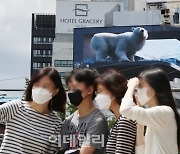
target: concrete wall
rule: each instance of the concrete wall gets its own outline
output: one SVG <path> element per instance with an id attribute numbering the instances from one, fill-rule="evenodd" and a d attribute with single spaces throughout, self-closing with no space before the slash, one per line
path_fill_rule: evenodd
<path id="1" fill-rule="evenodd" d="M 113 25 L 116 26 L 123 26 L 140 25 L 159 25 L 162 20 L 162 16 L 160 15 L 160 11 L 158 10 L 154 10 L 152 11 L 132 11 L 118 12 L 114 12 L 114 18 L 113 16 L 114 20 L 113 18 L 114 22 Z"/>
<path id="2" fill-rule="evenodd" d="M 134 0 L 134 10 L 137 11 L 144 11 L 142 10 L 146 9 L 146 0 Z"/>
<path id="3" fill-rule="evenodd" d="M 71 72 L 73 68 L 71 67 L 55 67 L 54 65 L 54 61 L 57 60 L 73 60 L 73 43 L 71 42 L 54 42 L 53 45 L 53 50 L 52 63 L 53 61 L 52 66 L 56 69 L 57 69 L 58 72 Z"/>

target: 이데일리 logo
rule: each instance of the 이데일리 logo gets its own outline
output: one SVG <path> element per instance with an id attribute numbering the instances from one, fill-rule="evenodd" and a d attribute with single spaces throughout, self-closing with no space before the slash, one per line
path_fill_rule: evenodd
<path id="1" fill-rule="evenodd" d="M 88 16 L 88 11 L 89 13 L 90 9 L 88 9 L 88 4 L 75 4 L 75 9 L 72 11 L 75 11 L 75 16 Z"/>

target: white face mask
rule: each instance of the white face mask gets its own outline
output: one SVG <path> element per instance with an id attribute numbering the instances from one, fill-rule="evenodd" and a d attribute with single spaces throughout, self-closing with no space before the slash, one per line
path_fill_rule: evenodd
<path id="1" fill-rule="evenodd" d="M 112 101 L 109 95 L 105 94 L 98 94 L 95 99 L 96 104 L 99 109 L 102 110 L 108 110 L 110 108 L 111 102 Z"/>
<path id="2" fill-rule="evenodd" d="M 52 93 L 50 92 L 46 89 L 39 87 L 40 88 L 36 88 L 32 89 L 32 97 L 33 101 L 37 103 L 38 104 L 43 104 L 47 102 L 52 99 Z"/>
<path id="3" fill-rule="evenodd" d="M 139 102 L 141 105 L 142 106 L 146 104 L 152 97 L 149 97 L 147 94 L 148 88 L 146 87 L 142 88 L 140 88 L 138 89 L 136 94 Z"/>

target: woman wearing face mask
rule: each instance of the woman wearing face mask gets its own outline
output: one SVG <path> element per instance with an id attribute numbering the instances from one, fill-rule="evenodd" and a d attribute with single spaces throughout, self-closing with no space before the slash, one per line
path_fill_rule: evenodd
<path id="1" fill-rule="evenodd" d="M 136 120 L 138 124 L 145 125 L 147 126 L 147 129 L 145 137 L 145 141 L 142 140 L 143 136 L 143 131 L 141 135 L 137 135 L 138 139 L 137 140 L 139 144 L 136 149 L 136 153 L 143 154 L 178 154 L 178 147 L 180 140 L 180 119 L 176 109 L 169 82 L 165 72 L 158 68 L 154 68 L 152 69 L 148 69 L 141 73 L 139 78 L 134 78 L 128 81 L 128 89 L 122 101 L 120 111 L 124 116 L 133 120 Z M 142 106 L 146 106 L 150 108 L 145 109 L 141 107 L 135 105 L 132 98 L 134 93 L 134 89 L 138 87 L 137 93 L 137 97 L 139 102 Z"/>
<path id="2" fill-rule="evenodd" d="M 61 82 L 61 79 L 58 72 L 52 68 L 43 68 L 34 75 L 27 88 L 25 94 L 25 101 L 17 100 L 10 102 L 8 102 L 0 106 L 0 121 L 6 122 L 6 128 L 3 141 L 0 149 L 0 153 L 18 153 L 47 154 L 53 154 L 57 149 L 58 145 L 57 138 L 60 133 L 62 124 L 60 119 L 56 115 L 53 111 L 64 112 L 64 109 L 66 101 L 66 97 L 64 89 Z"/>
<path id="3" fill-rule="evenodd" d="M 136 122 L 126 119 L 128 118 L 123 117 L 119 111 L 119 107 L 121 106 L 121 100 L 123 97 L 127 89 L 127 81 L 125 77 L 120 73 L 114 70 L 109 70 L 98 77 L 96 81 L 97 83 L 97 93 L 98 93 L 95 99 L 95 101 L 100 110 L 111 110 L 115 116 L 116 120 L 108 138 L 108 141 L 106 147 L 106 153 L 109 154 L 121 154 L 125 153 L 127 154 L 131 154 L 135 153 L 135 149 L 136 131 Z"/>

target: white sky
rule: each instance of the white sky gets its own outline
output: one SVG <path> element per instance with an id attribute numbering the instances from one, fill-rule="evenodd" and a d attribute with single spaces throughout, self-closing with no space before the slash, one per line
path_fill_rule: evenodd
<path id="1" fill-rule="evenodd" d="M 56 0 L 0 0 L 0 89 L 5 88 L 24 88 L 25 78 L 11 80 L 1 81 L 6 79 L 30 76 L 30 60 L 31 38 L 31 19 L 32 13 L 55 13 L 56 4 Z"/>

